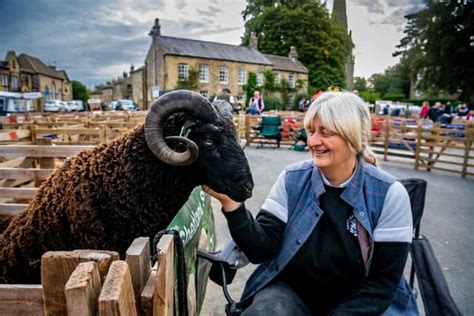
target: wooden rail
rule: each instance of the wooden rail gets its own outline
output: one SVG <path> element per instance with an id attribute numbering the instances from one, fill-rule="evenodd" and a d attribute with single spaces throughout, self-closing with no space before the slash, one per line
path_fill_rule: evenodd
<path id="1" fill-rule="evenodd" d="M 12 285 L 4 284 L 0 285 L 0 316 L 7 315 L 84 315 L 95 316 L 98 312 L 102 315 L 174 315 L 174 258 L 173 235 L 163 235 L 158 244 L 157 248 L 159 260 L 157 265 L 153 269 L 150 265 L 150 239 L 142 237 L 135 239 L 127 251 L 126 260 L 120 261 L 117 253 L 112 251 L 94 250 L 55 251 L 45 253 L 41 260 L 41 274 L 42 284 L 36 285 Z"/>

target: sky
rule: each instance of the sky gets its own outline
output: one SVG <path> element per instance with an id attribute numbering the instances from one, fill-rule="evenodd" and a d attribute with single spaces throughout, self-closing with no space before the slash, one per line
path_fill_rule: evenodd
<path id="1" fill-rule="evenodd" d="M 47 64 L 66 70 L 71 80 L 78 80 L 90 87 L 116 78 L 129 69 L 132 63 L 136 68 L 143 65 L 146 53 L 151 43 L 151 38 L 148 34 L 156 18 L 160 19 L 161 31 L 162 35 L 180 37 L 239 45 L 244 31 L 244 22 L 241 14 L 246 4 L 246 0 L 54 0 L 0 0 L 0 60 L 4 59 L 9 50 L 14 50 L 17 54 L 24 53 L 37 57 Z M 423 7 L 424 0 L 346 0 L 347 6 L 348 23 L 355 46 L 355 75 L 367 78 L 374 73 L 380 73 L 398 61 L 392 54 L 403 35 L 406 14 L 417 11 Z M 333 0 L 328 0 L 326 4 L 331 10 Z"/>

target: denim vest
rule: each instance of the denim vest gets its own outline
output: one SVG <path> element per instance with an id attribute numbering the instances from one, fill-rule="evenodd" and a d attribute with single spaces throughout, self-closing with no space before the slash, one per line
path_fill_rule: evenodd
<path id="1" fill-rule="evenodd" d="M 310 159 L 290 166 L 286 170 L 285 184 L 288 197 L 288 219 L 281 247 L 275 258 L 261 264 L 249 278 L 241 298 L 244 305 L 259 291 L 272 281 L 284 268 L 308 238 L 316 226 L 323 213 L 319 206 L 319 198 L 325 191 L 321 175 Z M 394 177 L 369 164 L 359 161 L 354 176 L 340 197 L 353 208 L 354 215 L 358 221 L 358 238 L 366 268 L 366 275 L 370 267 L 370 261 L 373 250 L 373 242 L 372 233 L 378 221 L 388 189 L 396 180 Z M 402 277 L 396 292 L 394 300 L 383 315 L 418 315 L 416 302 L 411 290 L 405 279 Z"/>

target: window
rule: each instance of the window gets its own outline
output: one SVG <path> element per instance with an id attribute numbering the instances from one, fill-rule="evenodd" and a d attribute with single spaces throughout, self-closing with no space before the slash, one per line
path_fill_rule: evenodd
<path id="1" fill-rule="evenodd" d="M 188 79 L 188 65 L 186 64 L 180 64 L 182 63 L 178 64 L 178 79 L 183 81 Z"/>
<path id="2" fill-rule="evenodd" d="M 13 91 L 17 90 L 18 88 L 18 77 L 16 76 L 12 76 L 11 79 L 11 87 Z"/>
<path id="3" fill-rule="evenodd" d="M 263 79 L 264 77 L 263 72 L 259 71 L 259 73 L 258 71 L 256 75 L 257 79 L 256 77 L 257 82 L 257 86 L 262 86 L 263 84 Z"/>
<path id="4" fill-rule="evenodd" d="M 220 83 L 228 83 L 228 67 L 222 66 L 219 71 L 219 79 Z"/>
<path id="5" fill-rule="evenodd" d="M 276 85 L 280 84 L 281 80 L 281 74 L 280 72 L 276 72 L 274 75 L 275 80 L 275 84 L 278 84 Z"/>
<path id="6" fill-rule="evenodd" d="M 246 70 L 244 69 L 240 69 L 239 71 L 238 84 L 240 85 L 244 85 L 246 82 Z"/>
<path id="7" fill-rule="evenodd" d="M 209 82 L 209 66 L 204 64 L 200 65 L 199 66 L 199 78 L 200 82 L 206 83 Z"/>
<path id="8" fill-rule="evenodd" d="M 8 75 L 2 74 L 0 76 L 0 86 L 3 86 L 3 91 L 7 91 L 8 89 Z"/>
<path id="9" fill-rule="evenodd" d="M 295 75 L 294 73 L 290 73 L 289 76 L 289 84 L 291 88 L 295 88 L 296 83 L 295 80 Z"/>
<path id="10" fill-rule="evenodd" d="M 208 98 L 209 97 L 208 92 L 208 90 L 200 90 L 200 95 L 205 98 Z"/>

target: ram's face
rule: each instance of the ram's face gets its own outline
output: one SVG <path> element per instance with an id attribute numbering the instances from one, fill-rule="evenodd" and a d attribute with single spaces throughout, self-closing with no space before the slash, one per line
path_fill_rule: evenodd
<path id="1" fill-rule="evenodd" d="M 227 195 L 234 200 L 241 202 L 251 197 L 252 191 L 254 185 L 248 162 L 237 138 L 234 126 L 229 120 L 223 119 L 212 124 L 206 124 L 197 128 L 195 141 L 199 148 L 199 157 L 196 162 L 198 169 L 201 173 L 203 184 L 207 185 L 216 192 L 223 193 Z"/>

